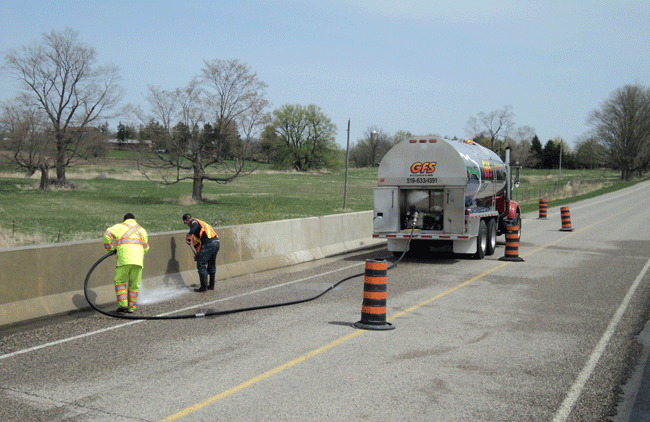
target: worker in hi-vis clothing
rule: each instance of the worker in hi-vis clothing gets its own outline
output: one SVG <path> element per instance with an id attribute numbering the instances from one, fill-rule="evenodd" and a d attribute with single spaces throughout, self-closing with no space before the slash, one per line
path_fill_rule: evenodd
<path id="1" fill-rule="evenodd" d="M 123 216 L 123 222 L 106 229 L 103 235 L 104 250 L 108 253 L 116 250 L 117 259 L 114 282 L 118 305 L 117 312 L 127 312 L 131 313 L 135 311 L 141 281 L 144 255 L 149 251 L 148 236 L 146 231 L 137 223 L 133 214 L 128 213 Z M 116 244 L 112 245 L 115 239 Z"/>
<path id="2" fill-rule="evenodd" d="M 186 236 L 186 243 L 195 249 L 195 254 L 194 258 L 197 263 L 197 269 L 200 281 L 200 287 L 193 291 L 203 293 L 209 290 L 215 290 L 216 262 L 216 258 L 220 248 L 220 241 L 217 234 L 211 226 L 203 221 L 192 217 L 190 214 L 184 214 L 182 217 L 184 223 L 191 228 Z"/>

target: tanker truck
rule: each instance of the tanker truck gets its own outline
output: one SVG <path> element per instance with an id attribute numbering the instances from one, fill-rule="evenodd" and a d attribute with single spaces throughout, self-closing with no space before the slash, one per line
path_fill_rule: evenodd
<path id="1" fill-rule="evenodd" d="M 517 226 L 521 229 L 520 206 L 510 198 L 513 184 L 507 149 L 505 164 L 496 153 L 470 140 L 455 141 L 432 136 L 418 136 L 401 141 L 390 149 L 381 160 L 378 170 L 378 183 L 373 192 L 373 238 L 386 238 L 388 250 L 397 256 L 409 250 L 429 251 L 444 249 L 439 246 L 451 246 L 455 254 L 470 254 L 478 260 L 495 253 L 496 237 L 506 232 L 508 226 Z"/>

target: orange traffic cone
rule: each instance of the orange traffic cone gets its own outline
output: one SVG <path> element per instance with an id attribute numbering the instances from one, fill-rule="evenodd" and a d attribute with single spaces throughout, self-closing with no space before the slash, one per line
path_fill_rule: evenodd
<path id="1" fill-rule="evenodd" d="M 540 199 L 539 202 L 539 215 L 538 219 L 547 219 L 547 200 L 545 199 Z"/>
<path id="2" fill-rule="evenodd" d="M 356 328 L 375 330 L 388 330 L 396 328 L 391 324 L 386 321 L 386 306 L 387 290 L 386 286 L 387 278 L 387 262 L 384 260 L 366 260 L 364 284 L 364 291 L 361 314 L 361 320 L 354 324 Z"/>
<path id="3" fill-rule="evenodd" d="M 562 227 L 559 231 L 571 231 L 575 230 L 572 227 L 571 223 L 570 210 L 568 206 L 566 207 L 562 207 L 561 210 L 561 215 Z"/>
<path id="4" fill-rule="evenodd" d="M 504 261 L 508 261 L 523 262 L 524 260 L 518 256 L 519 238 L 519 226 L 508 226 L 506 230 L 506 240 L 505 255 L 498 260 Z"/>

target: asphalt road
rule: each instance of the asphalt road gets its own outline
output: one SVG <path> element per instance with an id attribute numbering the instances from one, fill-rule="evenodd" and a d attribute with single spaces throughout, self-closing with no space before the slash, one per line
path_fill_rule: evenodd
<path id="1" fill-rule="evenodd" d="M 82 312 L 2 329 L 0 349 L 0 421 L 226 421 L 580 421 L 637 420 L 647 388 L 647 350 L 643 340 L 650 307 L 650 182 L 570 206 L 573 232 L 561 231 L 560 209 L 550 208 L 547 220 L 538 220 L 537 214 L 525 215 L 519 253 L 524 262 L 503 261 L 503 238 L 494 256 L 478 261 L 444 253 L 408 256 L 388 272 L 387 318 L 393 330 L 359 330 L 352 325 L 360 320 L 365 260 L 385 258 L 392 264 L 396 259 L 382 248 L 220 282 L 216 292 L 200 295 L 189 291 L 197 277 L 186 276 L 179 287 L 163 292 L 143 290 L 137 315 L 187 315 L 290 301 L 315 295 L 347 276 L 357 275 L 316 300 L 296 305 L 214 317 L 158 321 L 129 321 L 110 318 L 95 312 Z M 114 271 L 107 260 L 96 271 Z"/>

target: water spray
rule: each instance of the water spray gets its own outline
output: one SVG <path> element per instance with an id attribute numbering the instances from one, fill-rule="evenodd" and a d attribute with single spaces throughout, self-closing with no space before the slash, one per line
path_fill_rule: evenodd
<path id="1" fill-rule="evenodd" d="M 98 259 L 89 270 L 84 281 L 84 296 L 91 307 L 98 312 L 109 317 L 130 320 L 166 320 L 189 319 L 214 316 L 220 316 L 237 313 L 295 305 L 312 301 L 318 299 L 344 282 L 360 276 L 364 276 L 365 272 L 360 273 L 349 276 L 342 279 L 315 296 L 304 299 L 273 304 L 264 305 L 220 311 L 202 312 L 192 314 L 147 316 L 119 313 L 113 313 L 102 310 L 94 303 L 90 300 L 88 292 L 88 285 L 91 274 L 100 263 L 109 257 L 116 254 L 115 250 Z M 387 269 L 389 270 L 395 268 L 405 255 L 411 240 L 415 225 L 413 225 L 410 238 L 404 251 L 396 262 Z"/>

